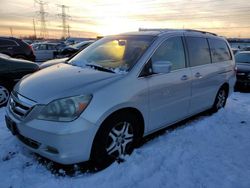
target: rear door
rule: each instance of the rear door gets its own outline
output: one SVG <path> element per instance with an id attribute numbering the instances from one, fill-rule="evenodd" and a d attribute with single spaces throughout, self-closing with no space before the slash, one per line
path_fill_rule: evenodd
<path id="1" fill-rule="evenodd" d="M 46 57 L 47 59 L 45 60 L 53 59 L 54 58 L 54 54 L 57 50 L 57 46 L 53 44 L 48 44 L 48 49 Z"/>
<path id="2" fill-rule="evenodd" d="M 172 63 L 172 68 L 170 73 L 164 74 L 153 74 L 148 77 L 147 76 L 149 88 L 149 124 L 150 126 L 148 131 L 152 131 L 154 130 L 175 122 L 187 116 L 190 101 L 191 93 L 191 74 L 190 69 L 186 67 L 186 63 L 185 52 L 183 44 L 183 40 L 181 36 L 175 36 L 167 39 L 160 45 L 151 58 L 149 62 L 151 64 L 158 61 L 167 61 Z"/>
<path id="3" fill-rule="evenodd" d="M 191 68 L 192 78 L 192 95 L 189 114 L 192 114 L 200 112 L 212 106 L 214 99 L 215 95 L 216 95 L 219 83 L 217 75 L 218 75 L 218 68 L 212 64 L 209 46 L 207 39 L 203 37 L 191 36 L 186 36 L 186 41 L 188 52 L 189 60 L 189 64 Z"/>

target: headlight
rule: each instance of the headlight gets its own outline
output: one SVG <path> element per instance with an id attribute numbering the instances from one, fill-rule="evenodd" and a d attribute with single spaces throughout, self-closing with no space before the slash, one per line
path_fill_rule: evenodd
<path id="1" fill-rule="evenodd" d="M 82 96 L 77 96 L 71 97 L 55 100 L 50 103 L 44 107 L 44 108 L 39 115 L 38 118 L 39 119 L 51 121 L 62 121 L 66 122 L 68 121 L 72 121 L 78 118 L 83 111 L 85 110 L 89 103 L 92 98 L 92 95 L 80 95 Z"/>

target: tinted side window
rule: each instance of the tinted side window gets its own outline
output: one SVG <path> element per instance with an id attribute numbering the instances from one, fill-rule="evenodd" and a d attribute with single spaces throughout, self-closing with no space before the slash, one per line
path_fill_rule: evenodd
<path id="1" fill-rule="evenodd" d="M 209 41 L 210 48 L 211 50 L 212 62 L 217 62 L 231 60 L 232 58 L 230 54 L 229 48 L 228 47 L 225 41 L 222 40 L 212 39 L 207 40 Z"/>
<path id="2" fill-rule="evenodd" d="M 13 41 L 12 40 L 0 39 L 0 46 L 16 46 L 17 44 Z"/>
<path id="3" fill-rule="evenodd" d="M 40 44 L 37 49 L 40 50 L 47 50 L 47 45 L 45 44 Z"/>
<path id="4" fill-rule="evenodd" d="M 155 52 L 151 59 L 152 63 L 156 62 L 157 61 L 168 61 L 172 63 L 172 70 L 176 70 L 178 69 L 185 68 L 185 56 L 183 44 L 181 37 L 175 37 L 168 39 L 160 45 L 160 46 Z"/>
<path id="5" fill-rule="evenodd" d="M 211 62 L 211 60 L 209 48 L 207 40 L 205 38 L 195 37 L 186 37 L 187 44 L 188 48 L 188 52 L 190 61 L 190 66 L 192 67 L 201 65 L 210 64 Z"/>
<path id="6" fill-rule="evenodd" d="M 56 45 L 48 45 L 48 50 L 56 50 Z"/>

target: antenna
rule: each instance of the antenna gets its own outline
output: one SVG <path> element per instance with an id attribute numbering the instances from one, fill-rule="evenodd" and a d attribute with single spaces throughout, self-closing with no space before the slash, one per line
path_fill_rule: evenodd
<path id="1" fill-rule="evenodd" d="M 46 23 L 47 21 L 45 17 L 46 17 L 48 13 L 46 11 L 45 13 L 44 6 L 45 4 L 46 6 L 47 2 L 45 2 L 42 0 L 34 0 L 35 3 L 39 5 L 39 11 L 37 11 L 38 14 L 40 18 L 40 20 L 39 20 L 41 24 L 40 29 L 40 37 L 45 38 L 47 38 L 48 34 L 47 28 L 46 27 Z"/>
<path id="2" fill-rule="evenodd" d="M 67 38 L 65 37 L 69 36 L 69 31 L 70 27 L 68 23 L 67 22 L 70 16 L 66 13 L 66 9 L 70 10 L 69 9 L 69 6 L 63 5 L 64 4 L 58 5 L 60 4 L 56 5 L 61 8 L 62 11 L 60 12 L 62 13 L 57 15 L 62 19 L 62 25 L 58 27 L 62 27 L 62 38 Z"/>

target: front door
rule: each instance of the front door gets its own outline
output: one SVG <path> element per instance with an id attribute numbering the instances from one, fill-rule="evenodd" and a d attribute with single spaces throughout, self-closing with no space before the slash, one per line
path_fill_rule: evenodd
<path id="1" fill-rule="evenodd" d="M 162 74 L 153 74 L 148 77 L 149 93 L 149 131 L 155 130 L 175 122 L 184 118 L 188 115 L 189 106 L 191 94 L 191 73 L 190 69 L 186 67 L 186 59 L 183 44 L 183 40 L 181 36 L 169 38 L 160 45 L 151 58 L 149 63 L 153 63 L 159 61 L 171 62 L 172 66 L 170 73 Z"/>

